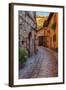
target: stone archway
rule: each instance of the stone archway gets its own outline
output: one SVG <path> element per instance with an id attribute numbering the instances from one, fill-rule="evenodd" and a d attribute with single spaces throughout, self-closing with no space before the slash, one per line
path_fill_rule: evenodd
<path id="1" fill-rule="evenodd" d="M 43 46 L 43 36 L 39 36 L 38 38 L 39 44 L 38 42 L 39 46 Z"/>

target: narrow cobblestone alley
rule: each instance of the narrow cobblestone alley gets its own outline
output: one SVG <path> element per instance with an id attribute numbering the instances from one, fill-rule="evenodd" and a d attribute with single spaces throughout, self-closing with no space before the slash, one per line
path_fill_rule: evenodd
<path id="1" fill-rule="evenodd" d="M 58 57 L 57 52 L 54 51 L 44 47 L 39 47 L 36 55 L 34 55 L 28 59 L 24 67 L 25 68 L 20 69 L 19 72 L 19 79 L 21 79 L 24 78 L 22 79 L 29 78 L 39 78 L 50 77 L 54 77 L 58 76 Z"/>

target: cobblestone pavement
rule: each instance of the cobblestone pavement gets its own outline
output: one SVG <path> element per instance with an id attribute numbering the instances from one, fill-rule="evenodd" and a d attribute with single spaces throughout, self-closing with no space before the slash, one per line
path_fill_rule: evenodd
<path id="1" fill-rule="evenodd" d="M 24 67 L 25 68 L 20 69 L 19 72 L 19 78 L 21 79 L 24 78 L 22 79 L 27 78 L 37 78 L 50 77 L 54 77 L 58 76 L 58 57 L 57 53 L 47 48 L 43 47 L 39 47 L 38 50 L 37 54 L 35 55 L 34 55 L 28 59 Z"/>

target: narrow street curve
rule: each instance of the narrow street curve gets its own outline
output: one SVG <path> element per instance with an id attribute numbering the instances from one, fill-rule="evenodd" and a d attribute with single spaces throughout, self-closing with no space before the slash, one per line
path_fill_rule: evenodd
<path id="1" fill-rule="evenodd" d="M 58 75 L 58 57 L 57 52 L 54 51 L 44 47 L 39 47 L 38 50 L 37 54 L 29 58 L 26 63 L 24 68 L 20 69 L 19 72 L 19 78 L 21 79 L 24 78 L 22 79 L 27 78 L 38 78 L 51 77 L 57 77 Z"/>
<path id="2" fill-rule="evenodd" d="M 53 77 L 57 76 L 58 72 L 57 68 L 58 70 L 58 61 L 57 57 L 58 59 L 57 53 L 47 48 L 41 47 L 38 49 L 41 57 L 40 60 L 40 68 L 38 68 L 38 65 L 36 66 L 35 73 L 33 72 L 32 78 L 33 76 L 34 78 L 37 77 Z"/>

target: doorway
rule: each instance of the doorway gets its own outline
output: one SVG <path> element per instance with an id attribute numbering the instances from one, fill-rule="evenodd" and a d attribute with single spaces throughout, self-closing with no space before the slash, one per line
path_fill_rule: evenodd
<path id="1" fill-rule="evenodd" d="M 38 39 L 39 43 L 38 44 L 39 46 L 43 46 L 44 45 L 43 42 L 44 44 L 43 39 L 44 37 L 43 36 L 39 36 Z"/>
<path id="2" fill-rule="evenodd" d="M 38 45 L 41 46 L 47 47 L 47 37 L 45 36 L 39 36 L 38 39 Z"/>

